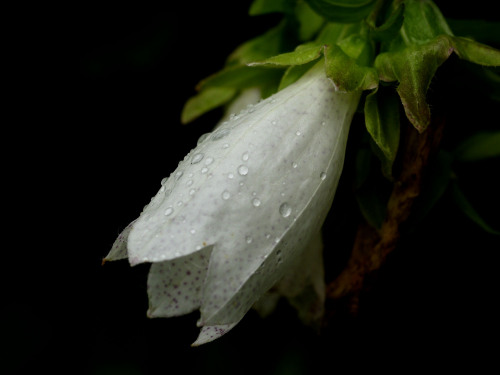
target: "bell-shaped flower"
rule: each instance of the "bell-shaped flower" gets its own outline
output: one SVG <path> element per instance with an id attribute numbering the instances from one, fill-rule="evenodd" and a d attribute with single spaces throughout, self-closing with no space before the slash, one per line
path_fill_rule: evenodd
<path id="1" fill-rule="evenodd" d="M 174 317 L 200 309 L 201 315 L 198 325 L 203 328 L 194 346 L 211 341 L 234 327 L 258 299 L 290 272 L 300 270 L 297 260 L 309 256 L 305 252 L 319 230 L 330 208 L 342 169 L 349 126 L 360 97 L 360 93 L 338 93 L 320 63 L 294 83 L 268 98 L 234 116 L 198 141 L 198 145 L 190 152 L 171 175 L 163 180 L 159 191 L 139 217 L 121 233 L 106 259 L 113 260 L 128 257 L 131 266 L 146 262 L 152 263 L 148 277 L 149 317 Z"/>

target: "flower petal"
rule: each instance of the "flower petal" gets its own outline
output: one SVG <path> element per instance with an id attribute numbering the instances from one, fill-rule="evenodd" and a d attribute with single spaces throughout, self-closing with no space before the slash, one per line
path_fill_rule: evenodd
<path id="1" fill-rule="evenodd" d="M 187 256 L 170 261 L 152 264 L 148 277 L 148 287 L 149 305 L 148 316 L 151 318 L 162 317 L 171 317 L 187 314 L 199 308 L 201 303 L 203 285 L 212 249 L 211 245 Z"/>
<path id="2" fill-rule="evenodd" d="M 135 221 L 135 220 L 129 224 L 119 235 L 115 241 L 110 251 L 103 261 L 113 261 L 117 260 L 126 259 L 128 254 L 127 253 L 127 243 L 128 237 Z"/>
<path id="3" fill-rule="evenodd" d="M 215 326 L 206 326 L 202 328 L 198 337 L 196 341 L 191 346 L 199 346 L 206 343 L 210 342 L 222 336 L 235 326 L 238 322 L 235 323 Z"/>

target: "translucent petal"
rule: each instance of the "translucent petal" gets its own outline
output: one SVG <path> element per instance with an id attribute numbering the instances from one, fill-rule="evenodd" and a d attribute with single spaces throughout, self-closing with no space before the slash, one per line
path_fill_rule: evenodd
<path id="1" fill-rule="evenodd" d="M 182 315 L 192 312 L 200 307 L 204 281 L 210 257 L 212 251 L 212 247 L 208 247 L 189 255 L 175 260 L 157 263 L 152 264 L 148 277 L 148 287 L 149 305 L 148 316 L 152 318 L 161 317 L 170 317 Z"/>

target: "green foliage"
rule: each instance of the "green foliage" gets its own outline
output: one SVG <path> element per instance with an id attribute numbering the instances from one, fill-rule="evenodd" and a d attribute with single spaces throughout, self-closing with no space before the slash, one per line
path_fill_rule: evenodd
<path id="1" fill-rule="evenodd" d="M 378 155 L 381 162 L 383 174 L 390 179 L 392 178 L 392 167 L 395 160 L 399 145 L 400 131 L 399 104 L 396 93 L 391 90 L 393 88 L 381 88 L 375 90 L 366 97 L 364 109 L 366 127 L 374 142 L 379 151 Z"/>
<path id="2" fill-rule="evenodd" d="M 369 14 L 375 4 L 375 0 L 306 0 L 311 7 L 311 8 L 331 22 L 346 23 L 351 23 L 360 21 Z"/>
<path id="3" fill-rule="evenodd" d="M 476 161 L 488 158 L 496 157 L 500 156 L 500 131 L 496 131 L 494 132 L 480 132 L 475 134 L 467 139 L 458 146 L 454 154 L 456 159 L 460 161 L 470 162 L 471 161 Z"/>

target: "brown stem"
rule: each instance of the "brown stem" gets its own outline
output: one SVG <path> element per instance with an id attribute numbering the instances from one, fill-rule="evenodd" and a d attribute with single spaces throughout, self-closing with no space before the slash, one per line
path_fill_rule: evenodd
<path id="1" fill-rule="evenodd" d="M 396 247 L 401 234 L 401 227 L 410 215 L 414 201 L 420 194 L 422 183 L 430 157 L 437 149 L 442 137 L 444 122 L 442 118 L 436 118 L 434 122 L 424 133 L 420 134 L 413 127 L 408 126 L 403 138 L 400 150 L 401 169 L 398 177 L 394 183 L 392 192 L 388 201 L 386 217 L 379 231 L 369 225 L 364 221 L 359 224 L 350 258 L 346 267 L 334 281 L 327 286 L 326 299 L 338 299 L 345 297 L 349 301 L 351 311 L 356 310 L 359 293 L 363 288 L 367 276 L 379 269 L 384 262 L 388 254 L 392 252 Z"/>

